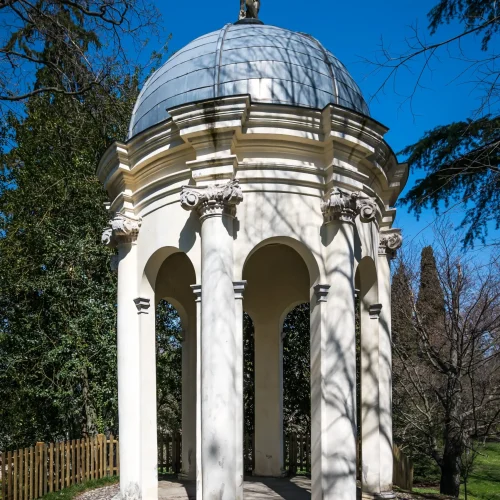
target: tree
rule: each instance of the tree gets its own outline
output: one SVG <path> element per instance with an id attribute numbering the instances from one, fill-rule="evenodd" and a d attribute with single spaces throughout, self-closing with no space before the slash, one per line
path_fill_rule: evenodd
<path id="1" fill-rule="evenodd" d="M 441 225 L 437 227 L 434 251 L 436 256 L 436 273 L 433 280 L 434 271 L 429 272 L 430 253 L 427 248 L 423 253 L 422 271 L 428 275 L 423 277 L 411 270 L 417 268 L 404 260 L 398 267 L 404 275 L 398 280 L 408 286 L 411 307 L 393 308 L 395 328 L 404 328 L 394 337 L 394 387 L 396 434 L 417 452 L 431 456 L 441 470 L 440 492 L 458 497 L 463 463 L 462 459 L 467 450 L 473 449 L 476 441 L 498 432 L 500 409 L 500 280 L 498 260 L 494 259 L 487 265 L 476 263 L 470 255 L 461 251 L 460 237 L 452 233 L 449 226 Z M 434 280 L 435 295 L 444 297 L 444 310 L 441 314 L 441 299 L 434 299 L 423 290 L 418 294 L 420 284 L 427 284 Z M 417 349 L 408 349 L 404 339 L 415 339 Z"/>
<path id="2" fill-rule="evenodd" d="M 416 309 L 419 315 L 420 320 L 424 326 L 429 335 L 429 341 L 437 350 L 447 345 L 443 335 L 445 316 L 445 303 L 432 246 L 426 246 L 421 251 L 419 292 L 416 304 Z"/>
<path id="3" fill-rule="evenodd" d="M 181 402 L 182 396 L 182 345 L 181 340 L 182 330 L 180 318 L 175 308 L 169 303 L 163 300 L 158 305 L 156 311 L 156 344 L 157 408 L 157 423 L 159 430 L 166 432 L 178 432 L 182 426 Z"/>
<path id="4" fill-rule="evenodd" d="M 23 100 L 34 95 L 48 92 L 52 94 L 80 95 L 96 86 L 106 85 L 107 79 L 115 74 L 118 67 L 132 67 L 128 55 L 132 44 L 143 45 L 148 37 L 158 32 L 158 11 L 148 0 L 0 0 L 0 103 Z M 39 78 L 39 71 L 51 76 L 44 79 Z"/>
<path id="5" fill-rule="evenodd" d="M 479 105 L 468 119 L 454 123 L 444 124 L 429 131 L 417 142 L 404 148 L 401 154 L 407 157 L 410 169 L 423 172 L 427 175 L 415 183 L 402 200 L 418 216 L 423 208 L 431 207 L 439 214 L 443 203 L 446 208 L 451 204 L 464 204 L 467 208 L 461 225 L 467 229 L 464 235 L 464 245 L 470 245 L 478 238 L 484 241 L 488 233 L 488 224 L 493 223 L 498 230 L 500 226 L 499 196 L 500 180 L 500 133 L 498 108 L 500 93 L 500 81 L 498 69 L 499 55 L 496 49 L 500 26 L 500 6 L 496 0 L 440 0 L 428 13 L 430 35 L 436 35 L 443 24 L 455 24 L 458 31 L 451 37 L 429 43 L 418 28 L 414 26 L 412 38 L 407 39 L 408 50 L 395 56 L 383 45 L 376 61 L 369 61 L 384 75 L 377 93 L 396 80 L 400 72 L 407 70 L 417 75 L 408 98 L 411 107 L 416 90 L 423 87 L 423 81 L 427 73 L 433 69 L 433 62 L 439 63 L 441 57 L 449 57 L 457 61 L 457 74 L 452 76 L 452 82 L 474 84 L 473 95 L 479 99 Z M 483 55 L 469 54 L 463 44 L 464 39 L 477 40 Z"/>
<path id="6" fill-rule="evenodd" d="M 11 8 L 23 12 L 24 6 L 32 4 L 34 11 L 26 11 L 26 26 L 18 32 L 10 32 L 27 51 L 33 42 L 38 56 L 51 64 L 39 64 L 29 76 L 33 81 L 33 88 L 45 90 L 30 93 L 22 105 L 22 114 L 9 113 L 4 124 L 4 139 L 9 141 L 0 155 L 0 398 L 0 448 L 22 447 L 38 440 L 50 441 L 75 438 L 108 430 L 117 432 L 116 355 L 116 276 L 109 270 L 110 251 L 100 244 L 101 234 L 109 217 L 104 207 L 107 197 L 95 174 L 97 164 L 103 152 L 113 140 L 125 138 L 129 118 L 138 93 L 140 69 L 113 66 L 99 76 L 99 85 L 94 85 L 96 76 L 94 65 L 97 44 L 107 45 L 106 32 L 88 30 L 88 13 L 74 14 L 82 5 L 92 9 L 101 2 L 40 2 L 9 1 L 0 3 L 0 14 Z M 72 12 L 67 26 L 59 26 L 63 35 L 54 37 L 54 31 L 36 29 L 30 24 L 35 13 L 53 27 L 47 18 L 49 13 L 61 24 L 68 9 Z M 102 2 L 112 10 L 119 2 Z M 61 88 L 82 90 L 77 92 L 62 92 Z M 68 44 L 76 46 L 72 52 Z"/>
<path id="7" fill-rule="evenodd" d="M 296 307 L 286 316 L 283 326 L 283 408 L 284 432 L 310 433 L 311 425 L 310 417 L 311 413 L 310 364 L 310 307 L 309 302 Z"/>

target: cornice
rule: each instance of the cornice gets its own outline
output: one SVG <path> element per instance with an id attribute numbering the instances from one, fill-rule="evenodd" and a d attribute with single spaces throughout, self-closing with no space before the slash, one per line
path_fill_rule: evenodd
<path id="1" fill-rule="evenodd" d="M 335 185 L 349 190 L 366 192 L 376 199 L 380 214 L 377 218 L 382 228 L 392 224 L 393 211 L 390 207 L 396 200 L 407 179 L 407 167 L 403 164 L 398 164 L 394 154 L 382 137 L 388 129 L 372 119 L 331 104 L 322 110 L 267 104 L 253 104 L 248 96 L 237 96 L 181 106 L 168 111 L 172 119 L 145 130 L 126 143 L 117 142 L 106 151 L 99 165 L 98 174 L 113 201 L 112 208 L 118 210 L 146 211 L 149 204 L 156 203 L 161 197 L 180 192 L 179 184 L 191 180 L 199 186 L 237 177 L 253 191 L 252 183 L 267 186 L 302 186 L 311 194 L 316 191 L 319 198 Z M 375 187 L 372 194 L 369 185 Z"/>

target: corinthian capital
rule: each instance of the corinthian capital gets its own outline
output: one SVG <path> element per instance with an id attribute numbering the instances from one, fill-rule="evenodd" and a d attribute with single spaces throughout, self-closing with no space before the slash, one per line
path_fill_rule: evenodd
<path id="1" fill-rule="evenodd" d="M 374 199 L 361 192 L 351 192 L 335 187 L 330 192 L 321 202 L 321 209 L 326 223 L 339 220 L 345 222 L 354 223 L 355 218 L 359 214 L 364 222 L 369 222 L 376 219 L 377 211 L 377 205 Z"/>
<path id="2" fill-rule="evenodd" d="M 379 247 L 378 251 L 379 255 L 386 255 L 392 258 L 395 256 L 397 250 L 401 247 L 403 242 L 403 238 L 398 229 L 389 232 L 385 232 L 380 234 Z"/>
<path id="3" fill-rule="evenodd" d="M 222 215 L 223 213 L 228 215 L 235 216 L 236 212 L 236 207 L 243 199 L 242 191 L 237 180 L 233 180 L 223 184 L 218 184 L 204 187 L 190 186 L 183 186 L 180 197 L 181 205 L 185 210 L 196 210 L 202 220 L 208 217 Z"/>
<path id="4" fill-rule="evenodd" d="M 123 243 L 130 243 L 136 240 L 142 223 L 142 219 L 129 216 L 121 213 L 117 213 L 112 220 L 109 221 L 109 226 L 104 231 L 102 235 L 102 243 L 111 247 L 116 247 Z"/>

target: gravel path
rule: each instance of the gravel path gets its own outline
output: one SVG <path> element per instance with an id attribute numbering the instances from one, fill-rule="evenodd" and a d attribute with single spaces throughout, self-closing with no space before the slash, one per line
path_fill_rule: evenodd
<path id="1" fill-rule="evenodd" d="M 302 491 L 292 490 L 285 486 L 280 492 L 278 488 L 268 489 L 263 483 L 254 480 L 245 484 L 245 496 L 248 500 L 265 498 L 274 499 L 306 500 L 310 498 L 310 490 L 307 485 L 308 480 L 291 480 L 290 486 L 294 485 L 299 487 Z M 190 500 L 195 498 L 193 485 L 189 484 L 185 485 L 177 481 L 161 481 L 159 484 L 159 498 L 162 500 Z M 87 491 L 77 496 L 74 500 L 112 500 L 119 492 L 119 485 L 118 484 Z M 397 492 L 396 497 L 401 500 L 411 500 L 436 499 L 435 495 L 415 495 L 405 492 Z"/>
<path id="2" fill-rule="evenodd" d="M 75 497 L 75 499 L 82 500 L 110 500 L 119 493 L 119 484 L 103 487 L 92 490 L 87 491 Z"/>

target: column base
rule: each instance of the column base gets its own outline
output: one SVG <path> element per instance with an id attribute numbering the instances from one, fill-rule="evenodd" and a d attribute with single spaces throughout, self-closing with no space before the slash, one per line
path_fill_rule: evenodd
<path id="1" fill-rule="evenodd" d="M 256 477 L 275 478 L 282 478 L 287 477 L 287 472 L 286 470 L 282 470 L 279 474 L 266 475 L 266 474 L 259 473 L 255 470 L 252 470 L 252 477 Z"/>
<path id="2" fill-rule="evenodd" d="M 375 495 L 375 499 L 378 500 L 387 500 L 396 498 L 396 496 L 395 492 L 391 490 L 391 491 L 382 492 Z"/>
<path id="3" fill-rule="evenodd" d="M 196 479 L 195 475 L 193 474 L 188 473 L 184 472 L 180 472 L 177 476 L 179 480 L 188 481 L 195 481 Z"/>

